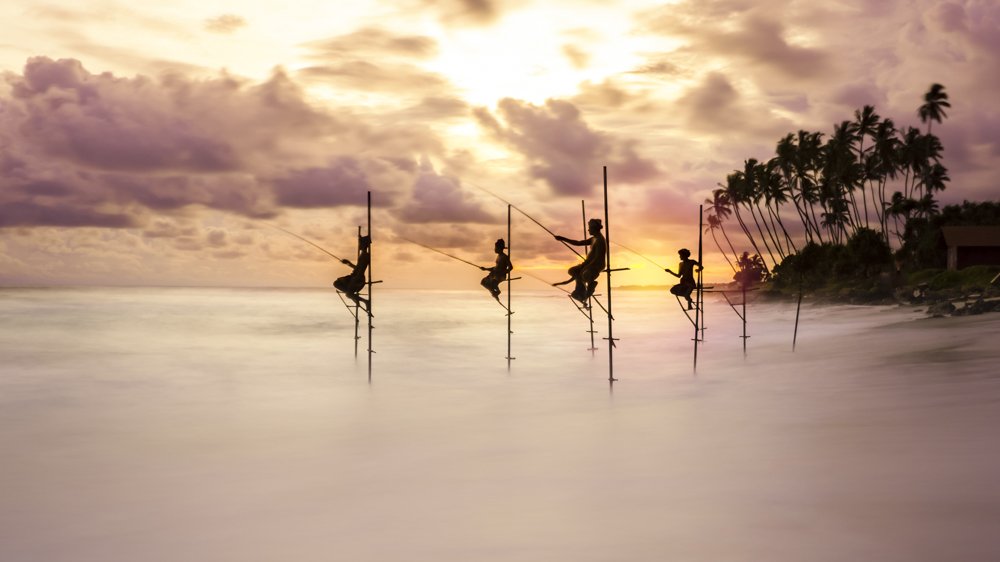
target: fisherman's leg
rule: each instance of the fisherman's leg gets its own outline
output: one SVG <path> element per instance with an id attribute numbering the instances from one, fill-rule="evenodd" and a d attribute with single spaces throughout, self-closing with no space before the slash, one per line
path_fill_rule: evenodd
<path id="1" fill-rule="evenodd" d="M 583 280 L 579 278 L 575 279 L 576 283 L 574 289 L 571 293 L 571 297 L 578 301 L 586 303 L 588 296 L 585 284 Z"/>
<path id="2" fill-rule="evenodd" d="M 691 294 L 694 289 L 695 288 L 689 285 L 683 286 L 683 295 L 687 301 L 688 306 L 688 310 L 692 310 L 693 300 L 692 302 Z"/>

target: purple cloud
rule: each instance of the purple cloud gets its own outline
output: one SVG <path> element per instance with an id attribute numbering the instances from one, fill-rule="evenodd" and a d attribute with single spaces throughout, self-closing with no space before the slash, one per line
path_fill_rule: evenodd
<path id="1" fill-rule="evenodd" d="M 472 223 L 493 224 L 499 222 L 497 218 L 486 212 L 479 204 L 469 201 L 456 178 L 440 175 L 426 165 L 424 170 L 418 177 L 413 186 L 412 196 L 396 215 L 407 223 Z"/>
<path id="2" fill-rule="evenodd" d="M 274 181 L 274 188 L 278 203 L 284 206 L 301 208 L 326 207 L 364 204 L 371 186 L 359 160 L 351 157 L 342 157 L 336 159 L 325 167 L 315 167 L 298 170 L 294 170 L 289 174 Z"/>
<path id="3" fill-rule="evenodd" d="M 411 185 L 417 172 L 412 154 L 440 152 L 440 142 L 429 128 L 399 121 L 391 131 L 351 113 L 336 115 L 314 108 L 298 85 L 280 70 L 258 85 L 224 75 L 211 79 L 188 79 L 177 73 L 157 79 L 89 73 L 78 60 L 37 57 L 28 60 L 22 75 L 8 73 L 2 77 L 7 87 L 0 92 L 0 211 L 4 225 L 121 226 L 141 224 L 151 213 L 179 213 L 194 205 L 257 218 L 276 216 L 282 206 L 301 208 L 361 203 L 368 189 L 379 190 L 381 205 L 391 205 L 397 192 Z M 428 99 L 425 109 L 429 114 L 455 112 L 460 107 L 448 99 Z M 330 161 L 330 153 L 343 155 Z"/>
<path id="4" fill-rule="evenodd" d="M 484 109 L 476 109 L 475 115 L 481 125 L 496 137 L 520 152 L 529 161 L 529 172 L 532 177 L 543 180 L 558 195 L 589 195 L 600 181 L 600 169 L 603 164 L 620 170 L 621 178 L 628 182 L 639 182 L 654 177 L 658 173 L 655 164 L 636 155 L 634 142 L 619 140 L 608 134 L 594 130 L 585 122 L 576 106 L 567 101 L 550 99 L 542 107 L 505 97 L 498 105 L 498 111 L 505 124 Z"/>

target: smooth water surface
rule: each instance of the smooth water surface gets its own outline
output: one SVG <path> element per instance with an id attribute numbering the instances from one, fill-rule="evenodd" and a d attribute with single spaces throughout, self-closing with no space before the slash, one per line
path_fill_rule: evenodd
<path id="1" fill-rule="evenodd" d="M 614 292 L 616 385 L 608 385 L 607 318 L 597 318 L 596 352 L 591 353 L 587 320 L 556 291 L 514 295 L 512 368 L 507 369 L 507 325 L 503 310 L 482 291 L 377 291 L 372 378 L 368 380 L 365 322 L 357 359 L 354 354 L 354 321 L 334 292 L 308 290 L 138 289 L 6 289 L 0 297 L 0 561 L 518 561 L 680 560 L 687 561 L 1000 560 L 1000 449 L 995 434 L 1000 422 L 1000 315 L 929 320 L 919 311 L 896 307 L 803 306 L 796 352 L 791 349 L 795 305 L 750 303 L 746 357 L 739 317 L 723 302 L 709 301 L 706 337 L 693 372 L 692 328 L 672 298 L 656 292 Z"/>

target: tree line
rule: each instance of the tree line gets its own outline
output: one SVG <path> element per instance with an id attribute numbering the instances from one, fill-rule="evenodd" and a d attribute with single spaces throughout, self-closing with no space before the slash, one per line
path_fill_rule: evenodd
<path id="1" fill-rule="evenodd" d="M 943 149 L 940 139 L 932 133 L 933 122 L 942 122 L 950 105 L 943 85 L 933 84 L 924 96 L 924 102 L 916 111 L 927 132 L 911 126 L 899 128 L 893 120 L 879 116 L 870 104 L 854 112 L 854 119 L 835 124 L 831 134 L 801 130 L 786 135 L 776 143 L 775 156 L 766 161 L 746 158 L 741 169 L 733 170 L 706 201 L 708 230 L 738 278 L 751 266 L 755 277 L 766 278 L 770 269 L 801 250 L 796 244 L 845 246 L 853 238 L 863 236 L 866 245 L 882 243 L 886 249 L 903 246 L 907 223 L 916 218 L 926 219 L 940 213 L 934 194 L 945 190 L 950 179 L 941 161 Z M 737 253 L 725 225 L 732 218 L 756 255 Z M 728 252 L 720 243 L 716 232 L 721 233 Z"/>

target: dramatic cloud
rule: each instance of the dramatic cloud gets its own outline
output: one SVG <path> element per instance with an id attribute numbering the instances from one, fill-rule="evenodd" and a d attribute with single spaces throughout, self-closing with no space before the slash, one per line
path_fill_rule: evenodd
<path id="1" fill-rule="evenodd" d="M 467 195 L 462 191 L 458 179 L 437 174 L 429 165 L 425 164 L 413 187 L 412 196 L 397 214 L 400 219 L 409 223 L 497 223 L 498 219 L 488 214 L 479 204 L 469 201 Z"/>
<path id="2" fill-rule="evenodd" d="M 608 134 L 591 129 L 573 104 L 560 100 L 548 100 L 543 107 L 507 98 L 499 103 L 498 110 L 504 124 L 483 108 L 474 111 L 481 125 L 502 141 L 519 151 L 529 162 L 531 176 L 546 182 L 556 195 L 588 195 L 600 181 L 600 170 L 602 165 L 616 168 L 625 181 L 636 182 L 654 177 L 658 172 L 653 163 L 638 156 L 634 149 L 634 143 L 618 140 Z"/>
<path id="3" fill-rule="evenodd" d="M 823 50 L 791 42 L 784 23 L 767 11 L 736 3 L 699 1 L 667 6 L 655 12 L 642 26 L 647 29 L 686 40 L 687 44 L 682 50 L 688 52 L 740 60 L 745 64 L 775 70 L 787 78 L 809 78 L 829 75 L 832 55 Z"/>
<path id="4" fill-rule="evenodd" d="M 280 71 L 259 85 L 224 76 L 206 80 L 191 80 L 172 74 L 157 80 L 144 77 L 126 78 L 88 72 L 77 60 L 39 57 L 29 60 L 22 75 L 7 74 L 4 78 L 9 95 L 0 94 L 0 172 L 0 226 L 25 225 L 126 227 L 143 222 L 149 213 L 180 212 L 193 205 L 257 218 L 274 216 L 283 207 L 313 207 L 363 204 L 365 192 L 376 187 L 383 192 L 382 200 L 389 205 L 395 192 L 412 184 L 415 172 L 412 155 L 435 151 L 438 143 L 428 129 L 403 125 L 389 133 L 349 115 L 338 117 L 310 106 L 300 88 Z M 446 101 L 431 102 L 428 109 L 455 111 Z M 348 155 L 354 150 L 367 155 L 357 158 Z M 330 162 L 330 152 L 345 154 Z"/>
<path id="5" fill-rule="evenodd" d="M 315 167 L 292 171 L 289 175 L 275 180 L 275 191 L 278 203 L 284 206 L 305 208 L 314 207 L 326 207 L 344 205 L 357 205 L 366 200 L 367 192 L 372 189 L 361 161 L 352 157 L 340 157 L 324 167 Z"/>
<path id="6" fill-rule="evenodd" d="M 215 33 L 226 34 L 231 33 L 247 25 L 247 21 L 241 16 L 233 14 L 224 14 L 213 18 L 206 19 L 204 23 L 205 30 Z"/>

